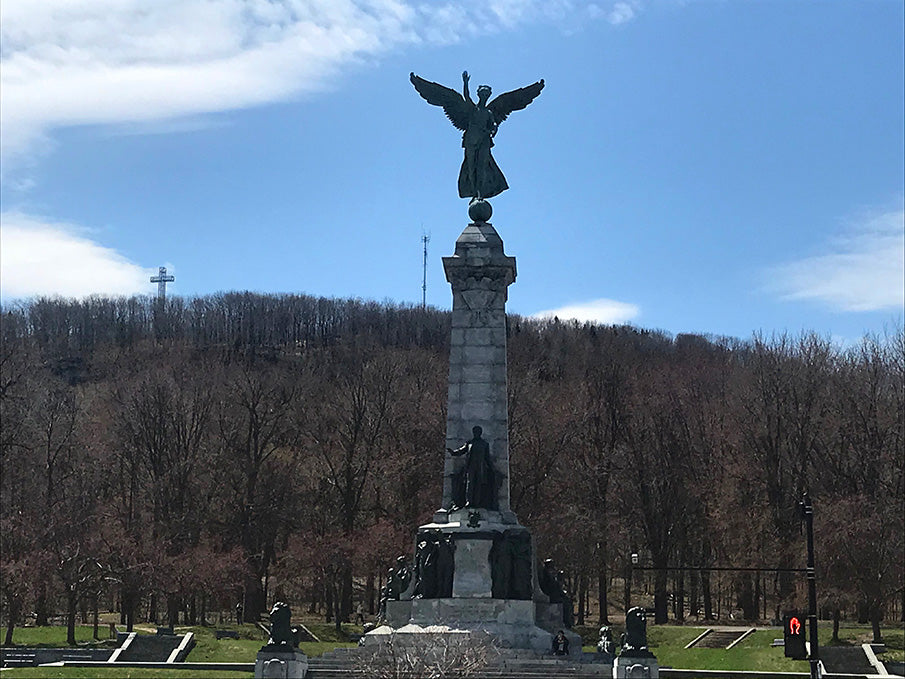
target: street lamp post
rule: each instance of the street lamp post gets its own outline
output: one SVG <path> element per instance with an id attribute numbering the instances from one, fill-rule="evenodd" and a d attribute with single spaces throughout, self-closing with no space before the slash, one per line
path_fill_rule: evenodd
<path id="1" fill-rule="evenodd" d="M 816 574 L 814 552 L 813 527 L 813 506 L 808 494 L 805 494 L 799 506 L 806 524 L 807 548 L 807 565 L 806 574 L 808 585 L 808 619 L 810 643 L 810 650 L 808 659 L 810 664 L 810 679 L 818 679 L 819 675 L 818 671 L 819 655 L 817 621 Z"/>

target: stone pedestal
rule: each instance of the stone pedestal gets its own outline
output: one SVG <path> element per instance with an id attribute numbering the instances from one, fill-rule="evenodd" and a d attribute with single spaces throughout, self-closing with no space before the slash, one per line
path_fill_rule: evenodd
<path id="1" fill-rule="evenodd" d="M 540 655 L 551 655 L 553 636 L 564 627 L 561 604 L 551 604 L 538 585 L 537 558 L 529 530 L 521 525 L 510 508 L 506 313 L 507 289 L 516 280 L 516 259 L 505 254 L 502 240 L 490 223 L 470 223 L 457 239 L 453 256 L 443 258 L 444 269 L 453 293 L 451 331 L 446 446 L 454 451 L 471 439 L 473 426 L 482 428 L 498 483 L 472 507 L 460 508 L 464 504 L 453 484 L 465 463 L 465 456 L 445 455 L 442 502 L 431 523 L 418 527 L 419 540 L 429 536 L 423 544 L 445 545 L 444 561 L 436 560 L 430 571 L 429 588 L 416 590 L 414 579 L 399 601 L 386 602 L 386 625 L 364 635 L 362 645 L 372 647 L 391 642 L 418 646 L 435 639 L 439 648 L 455 640 L 469 643 L 491 637 L 497 648 Z M 415 593 L 442 591 L 434 585 L 442 568 L 444 574 L 452 560 L 451 596 L 412 599 Z M 578 635 L 566 629 L 572 658 L 581 657 L 581 641 Z"/>
<path id="2" fill-rule="evenodd" d="M 659 679 L 659 668 L 656 658 L 651 655 L 646 657 L 620 656 L 614 660 L 613 669 L 613 679 Z"/>
<path id="3" fill-rule="evenodd" d="M 254 675 L 255 679 L 304 679 L 308 669 L 308 660 L 306 655 L 298 649 L 284 649 L 265 646 L 258 653 L 256 658 Z"/>

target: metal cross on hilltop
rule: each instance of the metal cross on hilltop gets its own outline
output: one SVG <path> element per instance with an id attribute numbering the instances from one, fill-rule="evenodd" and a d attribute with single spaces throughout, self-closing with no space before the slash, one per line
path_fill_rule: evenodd
<path id="1" fill-rule="evenodd" d="M 173 282 L 175 279 L 173 275 L 167 275 L 167 271 L 166 267 L 159 267 L 158 274 L 159 275 L 150 277 L 150 282 L 154 283 L 158 283 L 158 300 L 164 301 L 166 297 L 166 286 L 167 282 Z"/>

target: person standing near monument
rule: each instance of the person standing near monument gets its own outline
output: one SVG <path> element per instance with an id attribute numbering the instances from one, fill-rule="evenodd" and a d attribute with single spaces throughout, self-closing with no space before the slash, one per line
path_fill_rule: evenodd
<path id="1" fill-rule="evenodd" d="M 492 489 L 494 476 L 489 445 L 482 437 L 483 430 L 479 425 L 472 428 L 473 438 L 461 447 L 455 450 L 447 448 L 448 452 L 454 456 L 465 455 L 466 508 L 491 508 L 488 498 Z"/>
<path id="2" fill-rule="evenodd" d="M 558 634 L 553 638 L 553 655 L 564 656 L 569 654 L 570 643 L 563 630 L 559 630 Z"/>

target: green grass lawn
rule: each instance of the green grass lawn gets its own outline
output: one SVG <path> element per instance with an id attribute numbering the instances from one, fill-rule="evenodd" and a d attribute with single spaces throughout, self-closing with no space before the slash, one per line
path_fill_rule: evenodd
<path id="1" fill-rule="evenodd" d="M 13 635 L 13 645 L 17 646 L 40 647 L 66 647 L 67 630 L 65 626 L 47 626 L 45 627 L 15 627 Z M 94 628 L 90 625 L 76 625 L 75 630 L 76 643 L 80 645 L 87 644 L 116 647 L 116 639 L 109 639 L 108 628 L 103 626 L 99 628 L 100 641 L 94 641 L 92 634 Z"/>
<path id="2" fill-rule="evenodd" d="M 732 649 L 684 649 L 686 645 L 707 627 L 661 626 L 650 625 L 648 629 L 649 643 L 661 666 L 690 669 L 715 669 L 808 672 L 807 661 L 795 661 L 784 657 L 782 648 L 770 646 L 774 638 L 782 638 L 782 629 L 759 629 Z M 178 627 L 177 632 L 191 631 L 195 632 L 196 645 L 188 658 L 188 662 L 254 662 L 256 654 L 266 639 L 259 627 L 248 624 L 211 627 Z M 252 673 L 162 670 L 126 668 L 42 668 L 3 670 L 2 679 L 32 678 L 63 679 L 78 679 L 92 677 L 100 679 L 135 679 L 173 677 L 244 679 L 252 677 Z M 306 655 L 317 656 L 339 646 L 355 646 L 349 641 L 350 635 L 361 633 L 361 626 L 344 624 L 339 634 L 331 623 L 305 622 L 306 626 L 320 638 L 321 642 L 304 642 L 299 646 Z M 41 646 L 65 646 L 65 628 L 18 628 L 14 640 L 18 645 Z M 889 652 L 879 656 L 881 661 L 905 658 L 905 630 L 886 628 L 882 633 Z M 840 629 L 841 643 L 855 645 L 871 641 L 870 626 L 848 625 Z M 596 639 L 596 627 L 575 628 L 583 637 L 585 650 L 593 653 L 594 647 L 588 641 Z M 829 645 L 833 625 L 821 622 L 819 629 L 820 645 Z M 216 640 L 215 629 L 236 630 L 240 638 Z M 91 626 L 77 627 L 77 640 L 91 642 Z M 622 629 L 613 625 L 614 637 L 617 641 Z"/>
<path id="3" fill-rule="evenodd" d="M 661 666 L 692 669 L 762 670 L 771 671 L 808 672 L 809 668 L 807 661 L 798 661 L 785 658 L 781 647 L 770 647 L 773 639 L 782 636 L 781 630 L 759 630 L 748 636 L 740 643 L 729 650 L 700 648 L 687 649 L 683 648 L 706 628 L 693 628 L 657 626 L 649 629 L 649 643 Z"/>
<path id="4" fill-rule="evenodd" d="M 267 640 L 262 630 L 254 625 L 220 625 L 215 628 L 196 627 L 175 629 L 180 633 L 190 630 L 194 632 L 196 645 L 187 658 L 187 662 L 254 662 L 257 653 Z M 305 624 L 321 641 L 319 642 L 302 642 L 299 647 L 309 657 L 318 656 L 339 646 L 357 646 L 349 640 L 349 635 L 362 632 L 360 626 L 344 625 L 341 633 L 336 633 L 333 625 Z M 226 638 L 216 640 L 215 629 L 233 630 L 239 633 L 239 639 Z"/>
<path id="5" fill-rule="evenodd" d="M 139 668 L 99 668 L 93 667 L 87 668 L 65 667 L 33 667 L 4 670 L 0 674 L 5 679 L 158 679 L 183 677 L 187 679 L 253 679 L 254 672 L 235 672 L 187 670 L 175 670 L 169 669 L 163 670 Z"/>
<path id="6" fill-rule="evenodd" d="M 879 661 L 892 660 L 905 661 L 905 627 L 901 626 L 897 628 L 882 628 L 882 638 L 887 649 L 886 653 L 878 654 Z M 872 633 L 869 625 L 850 625 L 840 628 L 840 645 L 858 645 L 872 642 Z M 824 645 L 829 645 L 832 634 L 832 624 L 822 622 L 819 627 L 819 644 Z"/>
<path id="7" fill-rule="evenodd" d="M 700 648 L 684 649 L 686 645 L 701 633 L 707 627 L 661 626 L 650 625 L 648 629 L 649 646 L 662 666 L 687 669 L 720 669 L 807 672 L 809 663 L 785 658 L 782 647 L 771 647 L 772 640 L 783 637 L 781 628 L 759 629 L 730 650 Z M 902 659 L 905 654 L 905 629 L 883 629 L 883 635 L 888 651 L 878 656 L 881 661 Z M 842 644 L 859 644 L 871 641 L 870 627 L 851 625 L 840 628 L 840 640 Z M 818 628 L 818 637 L 821 645 L 829 645 L 832 634 L 832 623 L 821 622 Z M 594 651 L 594 647 L 589 645 L 585 628 L 577 628 L 583 637 L 585 651 Z M 613 625 L 614 637 L 618 642 L 622 629 Z"/>

